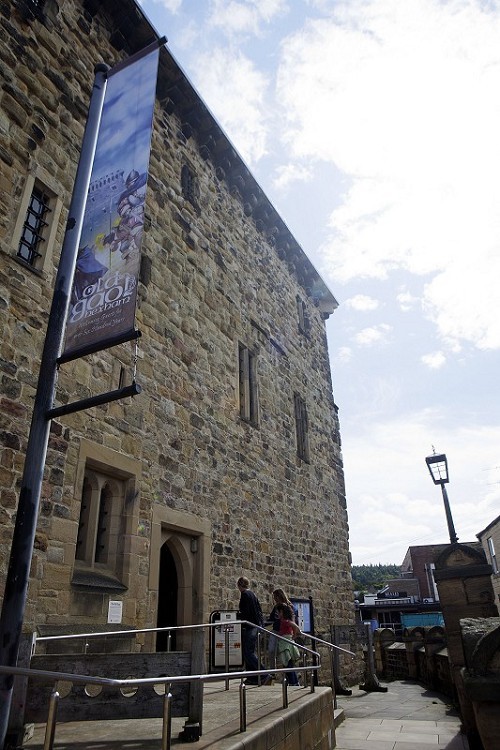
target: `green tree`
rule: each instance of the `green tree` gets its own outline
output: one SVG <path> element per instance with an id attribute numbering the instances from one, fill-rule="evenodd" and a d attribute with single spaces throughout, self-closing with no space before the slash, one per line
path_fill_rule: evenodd
<path id="1" fill-rule="evenodd" d="M 401 571 L 401 566 L 393 564 L 385 565 L 379 564 L 375 565 L 371 564 L 367 565 L 352 566 L 352 571 L 353 589 L 357 591 L 368 592 L 375 592 L 383 588 L 389 580 L 400 577 Z"/>

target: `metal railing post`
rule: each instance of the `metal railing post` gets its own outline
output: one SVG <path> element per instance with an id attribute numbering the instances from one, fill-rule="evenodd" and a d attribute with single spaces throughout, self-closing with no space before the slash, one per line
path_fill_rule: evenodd
<path id="1" fill-rule="evenodd" d="M 168 631 L 167 640 L 167 652 L 171 652 L 171 641 L 172 635 L 170 630 Z"/>
<path id="2" fill-rule="evenodd" d="M 243 678 L 240 682 L 239 693 L 240 715 L 240 733 L 245 732 L 247 728 L 246 717 L 246 686 L 244 683 Z"/>
<path id="3" fill-rule="evenodd" d="M 261 632 L 262 631 L 258 630 L 257 635 L 257 653 L 258 665 L 258 669 L 260 669 L 262 664 L 261 657 Z M 257 681 L 258 685 L 261 686 L 262 677 L 260 673 L 258 674 Z"/>
<path id="4" fill-rule="evenodd" d="M 44 750 L 52 750 L 54 741 L 56 721 L 58 704 L 60 696 L 58 691 L 54 688 L 51 694 L 49 705 L 43 749 Z"/>
<path id="5" fill-rule="evenodd" d="M 171 746 L 171 735 L 172 713 L 172 701 L 171 684 L 169 683 L 165 685 L 165 691 L 163 703 L 162 731 L 161 750 L 170 750 Z"/>
<path id="6" fill-rule="evenodd" d="M 283 707 L 284 709 L 288 708 L 288 693 L 287 688 L 288 686 L 287 673 L 283 673 L 282 690 L 282 697 Z"/>
<path id="7" fill-rule="evenodd" d="M 335 710 L 337 707 L 337 700 L 335 684 L 335 668 L 336 664 L 335 655 L 335 650 L 330 647 L 330 655 L 331 677 L 331 686 L 333 697 L 333 705 Z"/>
<path id="8" fill-rule="evenodd" d="M 227 675 L 229 672 L 229 628 L 226 624 L 224 633 L 225 635 L 225 669 Z M 230 688 L 230 681 L 228 676 L 225 681 L 225 689 L 227 692 Z"/>

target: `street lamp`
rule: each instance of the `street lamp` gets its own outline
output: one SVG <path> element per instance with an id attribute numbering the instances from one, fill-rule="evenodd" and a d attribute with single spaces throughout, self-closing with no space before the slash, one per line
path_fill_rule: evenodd
<path id="1" fill-rule="evenodd" d="M 448 527 L 450 542 L 454 545 L 458 540 L 455 530 L 446 489 L 445 484 L 449 482 L 448 466 L 447 459 L 445 454 L 436 454 L 434 450 L 433 455 L 429 456 L 425 459 L 428 468 L 434 483 L 441 486 L 442 493 Z"/>

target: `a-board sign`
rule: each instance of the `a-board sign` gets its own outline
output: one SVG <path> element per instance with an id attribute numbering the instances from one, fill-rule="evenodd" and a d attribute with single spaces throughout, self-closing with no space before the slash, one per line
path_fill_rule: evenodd
<path id="1" fill-rule="evenodd" d="M 227 610 L 225 611 L 216 611 L 211 614 L 210 621 L 214 623 L 220 622 L 219 626 L 212 628 L 211 649 L 211 667 L 224 669 L 226 665 L 226 643 L 228 650 L 228 667 L 241 667 L 243 663 L 241 636 L 241 623 L 237 620 L 238 610 Z"/>

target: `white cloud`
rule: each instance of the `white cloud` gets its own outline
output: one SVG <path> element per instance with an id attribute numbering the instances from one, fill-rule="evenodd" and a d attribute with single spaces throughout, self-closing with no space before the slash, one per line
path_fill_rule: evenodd
<path id="1" fill-rule="evenodd" d="M 446 358 L 442 351 L 438 351 L 433 353 L 427 354 L 422 356 L 421 359 L 424 364 L 431 369 L 440 369 L 446 362 Z"/>
<path id="2" fill-rule="evenodd" d="M 356 334 L 355 339 L 356 343 L 360 346 L 371 346 L 375 344 L 383 343 L 387 340 L 388 336 L 392 330 L 391 326 L 387 324 L 382 324 L 365 328 Z"/>
<path id="3" fill-rule="evenodd" d="M 154 4 L 159 5 L 166 9 L 168 11 L 174 14 L 178 12 L 182 6 L 183 0 L 151 0 Z M 140 5 L 144 5 L 146 0 L 138 0 Z"/>
<path id="4" fill-rule="evenodd" d="M 358 294 L 346 300 L 345 305 L 357 311 L 372 311 L 378 308 L 379 304 L 378 300 L 363 294 Z"/>
<path id="5" fill-rule="evenodd" d="M 483 350 L 500 348 L 500 317 L 498 313 L 500 266 L 500 248 L 490 253 L 483 252 L 478 255 L 472 247 L 470 256 L 457 258 L 450 268 L 436 276 L 424 289 L 424 306 L 431 320 L 435 322 L 442 337 L 456 343 L 462 340 L 473 342 L 476 347 Z"/>
<path id="6" fill-rule="evenodd" d="M 268 83 L 266 76 L 258 70 L 252 62 L 240 52 L 233 52 L 229 49 L 218 48 L 197 57 L 195 78 L 197 84 L 209 106 L 213 109 L 215 115 L 231 139 L 235 143 L 242 157 L 249 163 L 256 162 L 265 154 L 267 140 L 265 99 Z"/>
<path id="7" fill-rule="evenodd" d="M 408 312 L 416 306 L 421 306 L 421 300 L 413 295 L 408 291 L 404 290 L 397 294 L 396 299 L 399 304 L 400 308 L 403 312 Z"/>
<path id="8" fill-rule="evenodd" d="M 212 5 L 209 25 L 219 28 L 229 35 L 237 33 L 246 33 L 259 35 L 262 24 L 269 24 L 276 16 L 286 12 L 288 3 L 283 0 L 246 0 L 242 3 L 235 0 L 213 0 Z"/>
<path id="9" fill-rule="evenodd" d="M 313 172 L 310 167 L 294 163 L 288 163 L 290 164 L 280 166 L 276 170 L 276 175 L 273 181 L 274 188 L 275 187 L 282 190 L 289 186 L 292 182 L 310 182 L 313 176 Z"/>
<path id="10" fill-rule="evenodd" d="M 352 180 L 340 206 L 331 213 L 330 235 L 322 248 L 324 259 L 320 269 L 326 277 L 338 282 L 360 277 L 384 278 L 398 268 L 414 274 L 439 274 L 426 286 L 426 308 L 443 339 L 466 340 L 481 348 L 500 348 L 500 324 L 493 314 L 500 260 L 500 184 L 497 177 L 500 171 L 500 101 L 495 93 L 500 87 L 500 56 L 498 50 L 500 11 L 497 5 L 459 0 L 415 0 L 407 4 L 397 0 L 352 0 L 332 6 L 328 18 L 309 22 L 301 31 L 283 42 L 277 92 L 288 117 L 284 136 L 294 156 L 332 162 Z"/>
<path id="11" fill-rule="evenodd" d="M 338 349 L 336 360 L 344 364 L 348 363 L 352 358 L 352 348 L 345 346 Z"/>

